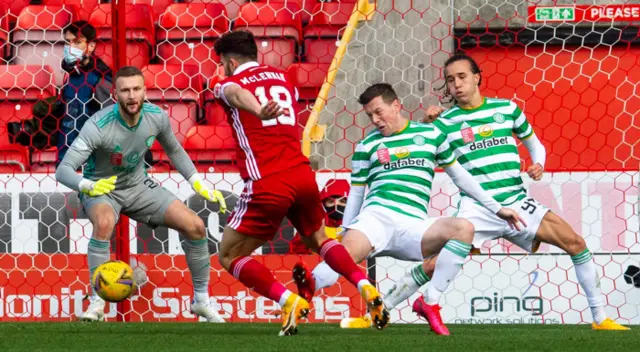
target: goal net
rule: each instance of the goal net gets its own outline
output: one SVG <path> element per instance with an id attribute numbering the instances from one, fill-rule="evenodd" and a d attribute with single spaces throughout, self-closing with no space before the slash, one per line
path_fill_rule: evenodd
<path id="1" fill-rule="evenodd" d="M 94 55 L 112 69 L 129 64 L 144 70 L 148 100 L 168 112 L 176 135 L 209 183 L 224 192 L 231 210 L 244 186 L 237 169 L 231 129 L 213 100 L 212 87 L 225 75 L 211 46 L 228 29 L 246 29 L 256 34 L 260 61 L 286 70 L 297 85 L 301 96 L 295 107 L 305 138 L 320 187 L 339 179 L 349 179 L 350 158 L 356 144 L 372 127 L 355 98 L 369 85 L 384 81 L 392 84 L 401 97 L 404 113 L 417 121 L 427 106 L 440 103 L 444 60 L 460 49 L 477 59 L 483 72 L 482 94 L 515 100 L 527 115 L 548 152 L 545 179 L 534 183 L 524 176 L 530 194 L 567 220 L 585 239 L 595 258 L 609 315 L 623 323 L 640 323 L 640 295 L 624 274 L 630 265 L 640 266 L 638 242 L 638 190 L 640 163 L 639 73 L 632 68 L 638 63 L 638 6 L 623 2 L 604 7 L 593 1 L 567 2 L 403 0 L 353 1 L 277 0 L 232 0 L 187 2 L 159 1 L 128 1 L 112 21 L 115 5 L 86 0 L 43 0 L 40 5 L 2 1 L 0 41 L 4 63 L 0 68 L 0 180 L 0 321 L 73 321 L 89 303 L 82 298 L 89 292 L 86 252 L 92 229 L 75 193 L 56 182 L 54 174 L 58 157 L 57 142 L 46 139 L 60 131 L 73 131 L 79 120 L 66 118 L 94 108 L 96 82 L 88 78 L 68 90 L 73 72 L 63 71 L 65 29 L 72 21 L 85 20 L 96 28 Z M 444 319 L 451 323 L 583 323 L 591 320 L 587 301 L 575 277 L 570 258 L 554 247 L 544 245 L 532 256 L 504 241 L 486 242 L 480 255 L 471 256 L 441 301 Z M 107 320 L 154 321 L 195 321 L 189 310 L 192 288 L 178 232 L 161 227 L 154 229 L 123 217 L 111 242 L 112 256 L 132 263 L 143 285 L 127 303 L 107 306 Z M 217 258 L 218 244 L 229 214 L 218 214 L 217 207 L 196 196 L 156 142 L 147 155 L 123 156 L 126 162 L 147 162 L 149 174 L 199 215 L 207 227 L 212 266 L 210 296 L 224 318 L 236 322 L 276 322 L 277 303 L 255 295 L 222 269 Z M 290 269 L 301 259 L 311 267 L 320 261 L 316 255 L 292 253 L 293 228 L 285 220 L 274 239 L 258 250 L 255 256 L 293 290 Z M 365 309 L 357 291 L 341 279 L 338 284 L 325 290 L 313 300 L 312 322 L 338 322 L 342 317 L 360 315 Z M 361 263 L 384 293 L 415 264 L 382 258 Z M 437 172 L 429 215 L 450 216 L 457 210 L 458 190 L 444 174 Z M 393 323 L 419 323 L 410 307 L 416 295 L 392 312 Z M 33 127 L 32 117 L 54 116 L 53 133 L 42 121 Z M 8 135 L 28 135 L 25 145 Z M 523 167 L 530 165 L 526 150 L 522 149 Z M 56 101 L 62 104 L 63 113 L 56 112 Z M 354 7 L 364 13 L 352 17 Z M 42 115 L 42 101 L 50 103 Z"/>

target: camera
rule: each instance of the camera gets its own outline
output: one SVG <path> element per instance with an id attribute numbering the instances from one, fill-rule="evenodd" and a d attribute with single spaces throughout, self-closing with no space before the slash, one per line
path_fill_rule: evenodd
<path id="1" fill-rule="evenodd" d="M 37 149 L 44 149 L 56 145 L 58 128 L 60 119 L 64 116 L 64 104 L 55 96 L 37 102 L 32 109 L 33 117 L 19 122 L 8 122 L 7 127 L 9 142 L 13 144 L 18 144 Z"/>

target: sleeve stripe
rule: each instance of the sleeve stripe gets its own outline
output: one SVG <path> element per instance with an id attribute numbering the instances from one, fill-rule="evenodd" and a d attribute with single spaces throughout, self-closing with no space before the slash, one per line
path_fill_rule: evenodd
<path id="1" fill-rule="evenodd" d="M 526 117 L 522 112 L 516 119 L 514 123 L 514 127 L 517 129 L 524 125 L 528 123 Z"/>
<path id="2" fill-rule="evenodd" d="M 452 160 L 450 161 L 439 162 L 439 166 L 443 167 L 447 167 L 453 165 L 458 160 L 453 156 L 452 155 Z"/>

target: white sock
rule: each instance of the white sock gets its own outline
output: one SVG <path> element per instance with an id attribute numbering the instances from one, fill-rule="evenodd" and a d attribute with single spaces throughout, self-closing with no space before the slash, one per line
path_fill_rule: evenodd
<path id="1" fill-rule="evenodd" d="M 209 297 L 208 292 L 194 292 L 194 299 L 196 302 L 205 303 L 209 303 Z"/>
<path id="2" fill-rule="evenodd" d="M 441 295 L 448 287 L 460 270 L 472 247 L 471 244 L 466 243 L 456 240 L 449 240 L 441 251 L 437 259 L 435 268 L 431 283 L 427 288 L 425 294 L 426 304 L 433 305 L 438 303 Z"/>
<path id="3" fill-rule="evenodd" d="M 278 303 L 281 307 L 285 307 L 284 306 L 288 298 L 290 297 L 292 293 L 290 290 L 286 290 L 281 296 Z"/>
<path id="4" fill-rule="evenodd" d="M 391 288 L 391 290 L 386 293 L 383 298 L 385 306 L 390 309 L 395 307 L 400 303 L 404 301 L 420 289 L 419 288 L 426 284 L 430 279 L 424 271 L 422 263 L 421 265 L 416 266 L 403 276 L 398 283 Z"/>
<path id="5" fill-rule="evenodd" d="M 366 280 L 367 279 L 363 279 L 359 281 L 357 285 L 358 291 L 360 291 L 361 292 L 363 287 L 368 285 L 369 286 L 373 286 L 370 281 Z"/>
<path id="6" fill-rule="evenodd" d="M 332 269 L 323 261 L 314 268 L 312 275 L 315 281 L 315 285 L 316 291 L 331 286 L 337 282 L 340 276 L 339 274 Z"/>
<path id="7" fill-rule="evenodd" d="M 604 310 L 604 298 L 601 292 L 600 285 L 600 281 L 595 264 L 593 261 L 592 255 L 587 248 L 583 252 L 571 257 L 579 283 L 585 292 L 591 309 L 594 321 L 599 324 L 606 319 L 606 314 Z"/>

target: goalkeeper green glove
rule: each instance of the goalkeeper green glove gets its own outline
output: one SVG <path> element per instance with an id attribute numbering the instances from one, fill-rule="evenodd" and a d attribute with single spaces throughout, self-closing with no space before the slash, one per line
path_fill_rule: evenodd
<path id="1" fill-rule="evenodd" d="M 221 213 L 225 213 L 227 208 L 225 199 L 223 195 L 220 191 L 216 190 L 212 190 L 208 188 L 198 174 L 194 174 L 189 180 L 191 184 L 194 191 L 207 200 L 207 201 L 219 204 Z"/>
<path id="2" fill-rule="evenodd" d="M 113 176 L 107 179 L 100 179 L 96 182 L 84 179 L 80 183 L 80 190 L 84 193 L 92 197 L 95 197 L 108 194 L 115 189 L 116 179 L 117 181 L 117 176 Z"/>

